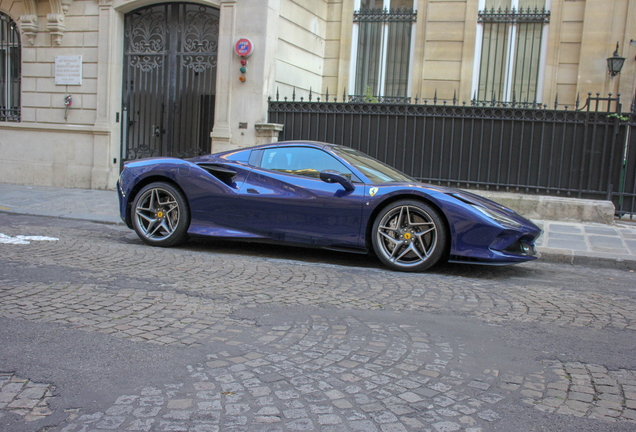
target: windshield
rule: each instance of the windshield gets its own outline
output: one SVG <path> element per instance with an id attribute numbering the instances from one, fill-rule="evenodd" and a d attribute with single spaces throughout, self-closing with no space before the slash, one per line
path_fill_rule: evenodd
<path id="1" fill-rule="evenodd" d="M 339 156 L 359 170 L 373 183 L 404 182 L 412 182 L 416 180 L 399 171 L 365 154 L 353 149 L 345 147 L 333 147 L 333 151 Z"/>

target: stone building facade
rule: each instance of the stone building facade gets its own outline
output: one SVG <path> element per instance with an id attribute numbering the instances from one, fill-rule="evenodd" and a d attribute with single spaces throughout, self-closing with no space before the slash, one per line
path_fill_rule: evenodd
<path id="1" fill-rule="evenodd" d="M 31 185 L 113 189 L 123 160 L 139 157 L 166 155 L 184 157 L 276 140 L 278 127 L 267 123 L 267 96 L 307 98 L 311 90 L 314 98 L 353 96 L 388 100 L 408 98 L 472 100 L 524 100 L 573 106 L 578 94 L 620 92 L 628 105 L 636 90 L 636 34 L 636 0 L 200 0 L 184 3 L 143 0 L 0 0 L 0 74 L 0 182 Z M 610 77 L 606 59 L 613 54 L 618 41 L 618 54 L 627 59 L 620 74 Z M 240 38 L 250 39 L 254 53 L 244 59 L 234 52 Z M 80 61 L 81 83 L 69 76 L 64 61 Z"/>

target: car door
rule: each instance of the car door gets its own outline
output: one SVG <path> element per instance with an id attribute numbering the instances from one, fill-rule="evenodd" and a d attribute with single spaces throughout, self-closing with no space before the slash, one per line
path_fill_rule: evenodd
<path id="1" fill-rule="evenodd" d="M 315 244 L 322 246 L 345 247 L 359 247 L 361 217 L 364 194 L 364 187 L 346 166 L 329 153 L 319 148 L 281 146 L 259 150 L 258 158 L 250 158 L 255 167 L 249 174 L 239 194 L 239 198 L 242 214 L 246 215 L 242 223 L 246 224 L 245 230 L 264 235 L 280 241 Z M 327 169 L 335 170 L 353 179 L 355 187 L 354 191 L 346 191 L 339 183 L 327 183 L 319 179 L 320 172 Z"/>

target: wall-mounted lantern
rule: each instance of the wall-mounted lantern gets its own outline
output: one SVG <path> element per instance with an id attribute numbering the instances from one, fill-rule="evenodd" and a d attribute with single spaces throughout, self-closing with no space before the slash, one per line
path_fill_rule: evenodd
<path id="1" fill-rule="evenodd" d="M 619 43 L 617 41 L 616 49 L 612 57 L 607 58 L 607 62 L 609 71 L 611 78 L 619 74 L 625 62 L 625 58 L 620 56 L 618 52 L 619 47 Z"/>

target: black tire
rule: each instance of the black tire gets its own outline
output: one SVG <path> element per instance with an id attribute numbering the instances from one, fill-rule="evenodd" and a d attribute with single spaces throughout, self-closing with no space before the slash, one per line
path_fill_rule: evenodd
<path id="1" fill-rule="evenodd" d="M 447 229 L 442 216 L 439 211 L 424 202 L 412 200 L 401 200 L 392 203 L 381 210 L 375 219 L 372 230 L 372 243 L 375 254 L 386 266 L 394 270 L 409 272 L 417 272 L 425 270 L 431 267 L 444 257 L 448 241 Z"/>
<path id="2" fill-rule="evenodd" d="M 131 216 L 134 229 L 139 237 L 146 243 L 153 246 L 169 247 L 177 245 L 187 240 L 187 232 L 190 222 L 190 214 L 186 199 L 179 189 L 165 182 L 154 182 L 144 187 L 137 195 L 133 203 Z"/>

